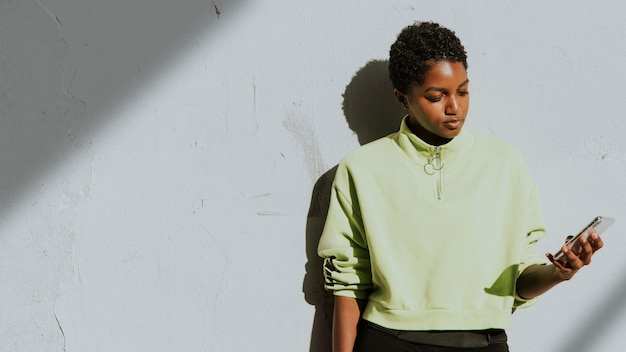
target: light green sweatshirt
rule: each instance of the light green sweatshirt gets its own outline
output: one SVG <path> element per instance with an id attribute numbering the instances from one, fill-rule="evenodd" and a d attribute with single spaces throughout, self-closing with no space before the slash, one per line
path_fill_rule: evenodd
<path id="1" fill-rule="evenodd" d="M 403 120 L 400 131 L 354 150 L 339 165 L 333 186 L 327 219 L 318 249 L 319 255 L 324 258 L 326 285 L 336 295 L 369 299 L 362 318 L 388 328 L 402 330 L 471 330 L 510 327 L 512 308 L 531 304 L 516 295 L 515 282 L 520 273 L 529 265 L 547 263 L 537 250 L 535 243 L 544 233 L 540 202 L 536 186 L 520 153 L 508 143 L 477 136 L 465 131 L 444 146 L 432 147 L 413 135 Z"/>

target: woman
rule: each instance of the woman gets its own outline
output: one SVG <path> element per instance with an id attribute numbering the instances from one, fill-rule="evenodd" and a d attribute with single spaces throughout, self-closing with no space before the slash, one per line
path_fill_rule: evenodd
<path id="1" fill-rule="evenodd" d="M 417 23 L 404 29 L 390 49 L 389 70 L 397 100 L 407 112 L 398 132 L 363 146 L 348 154 L 340 164 L 334 181 L 328 216 L 318 248 L 319 255 L 324 258 L 325 286 L 335 294 L 333 329 L 333 351 L 508 351 L 505 329 L 509 328 L 512 310 L 532 304 L 537 297 L 560 282 L 570 279 L 581 267 L 590 263 L 592 254 L 602 247 L 602 241 L 595 233 L 581 242 L 583 250 L 578 254 L 568 250 L 566 263 L 548 262 L 537 252 L 536 242 L 544 233 L 540 202 L 536 186 L 519 152 L 507 143 L 474 135 L 463 129 L 469 106 L 469 84 L 466 53 L 460 41 L 453 32 L 435 23 Z"/>

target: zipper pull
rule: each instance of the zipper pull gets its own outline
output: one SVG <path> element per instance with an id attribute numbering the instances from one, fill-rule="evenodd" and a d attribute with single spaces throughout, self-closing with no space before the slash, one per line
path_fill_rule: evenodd
<path id="1" fill-rule="evenodd" d="M 441 158 L 440 152 L 440 148 L 438 145 L 436 148 L 435 146 L 435 151 L 433 157 L 428 159 L 428 163 L 424 165 L 424 169 L 425 173 L 429 175 L 433 175 L 444 167 L 444 163 L 442 159 Z"/>

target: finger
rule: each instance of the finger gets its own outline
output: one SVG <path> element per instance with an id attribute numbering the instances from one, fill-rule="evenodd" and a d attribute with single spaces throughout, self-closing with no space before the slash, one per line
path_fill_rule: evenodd
<path id="1" fill-rule="evenodd" d="M 546 256 L 553 265 L 558 268 L 558 270 L 562 273 L 567 277 L 571 277 L 572 276 L 574 272 L 572 269 L 565 266 L 564 263 L 555 260 L 553 255 L 550 253 L 546 253 Z"/>
<path id="2" fill-rule="evenodd" d="M 602 248 L 603 246 L 603 242 L 600 236 L 594 231 L 590 234 L 590 238 L 589 239 L 591 244 L 594 251 L 594 252 Z"/>
<path id="3" fill-rule="evenodd" d="M 553 264 L 562 272 L 568 275 L 570 275 L 574 270 L 571 268 L 564 266 L 564 264 L 558 261 L 555 261 Z"/>
<path id="4" fill-rule="evenodd" d="M 550 262 L 559 268 L 565 270 L 569 270 L 567 269 L 566 269 L 560 261 L 555 260 L 554 256 L 550 253 L 546 253 L 546 256 Z"/>
<path id="5" fill-rule="evenodd" d="M 589 240 L 588 241 L 584 236 L 579 239 L 579 243 L 581 248 L 580 252 L 578 253 L 578 257 L 584 265 L 586 265 L 590 264 L 593 253 L 594 252 Z"/>
<path id="6" fill-rule="evenodd" d="M 577 254 L 576 254 L 566 246 L 562 246 L 561 250 L 562 250 L 565 255 L 567 259 L 566 264 L 565 262 L 564 267 L 573 269 L 574 270 L 578 270 L 584 265 L 582 261 L 578 256 Z"/>

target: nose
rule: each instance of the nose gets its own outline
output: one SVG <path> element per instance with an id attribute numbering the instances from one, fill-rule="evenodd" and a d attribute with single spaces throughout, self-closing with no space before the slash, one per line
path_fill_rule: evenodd
<path id="1" fill-rule="evenodd" d="M 447 104 L 445 110 L 446 115 L 452 115 L 452 116 L 457 114 L 459 110 L 459 102 L 458 102 L 456 97 L 452 95 L 449 99 Z"/>

